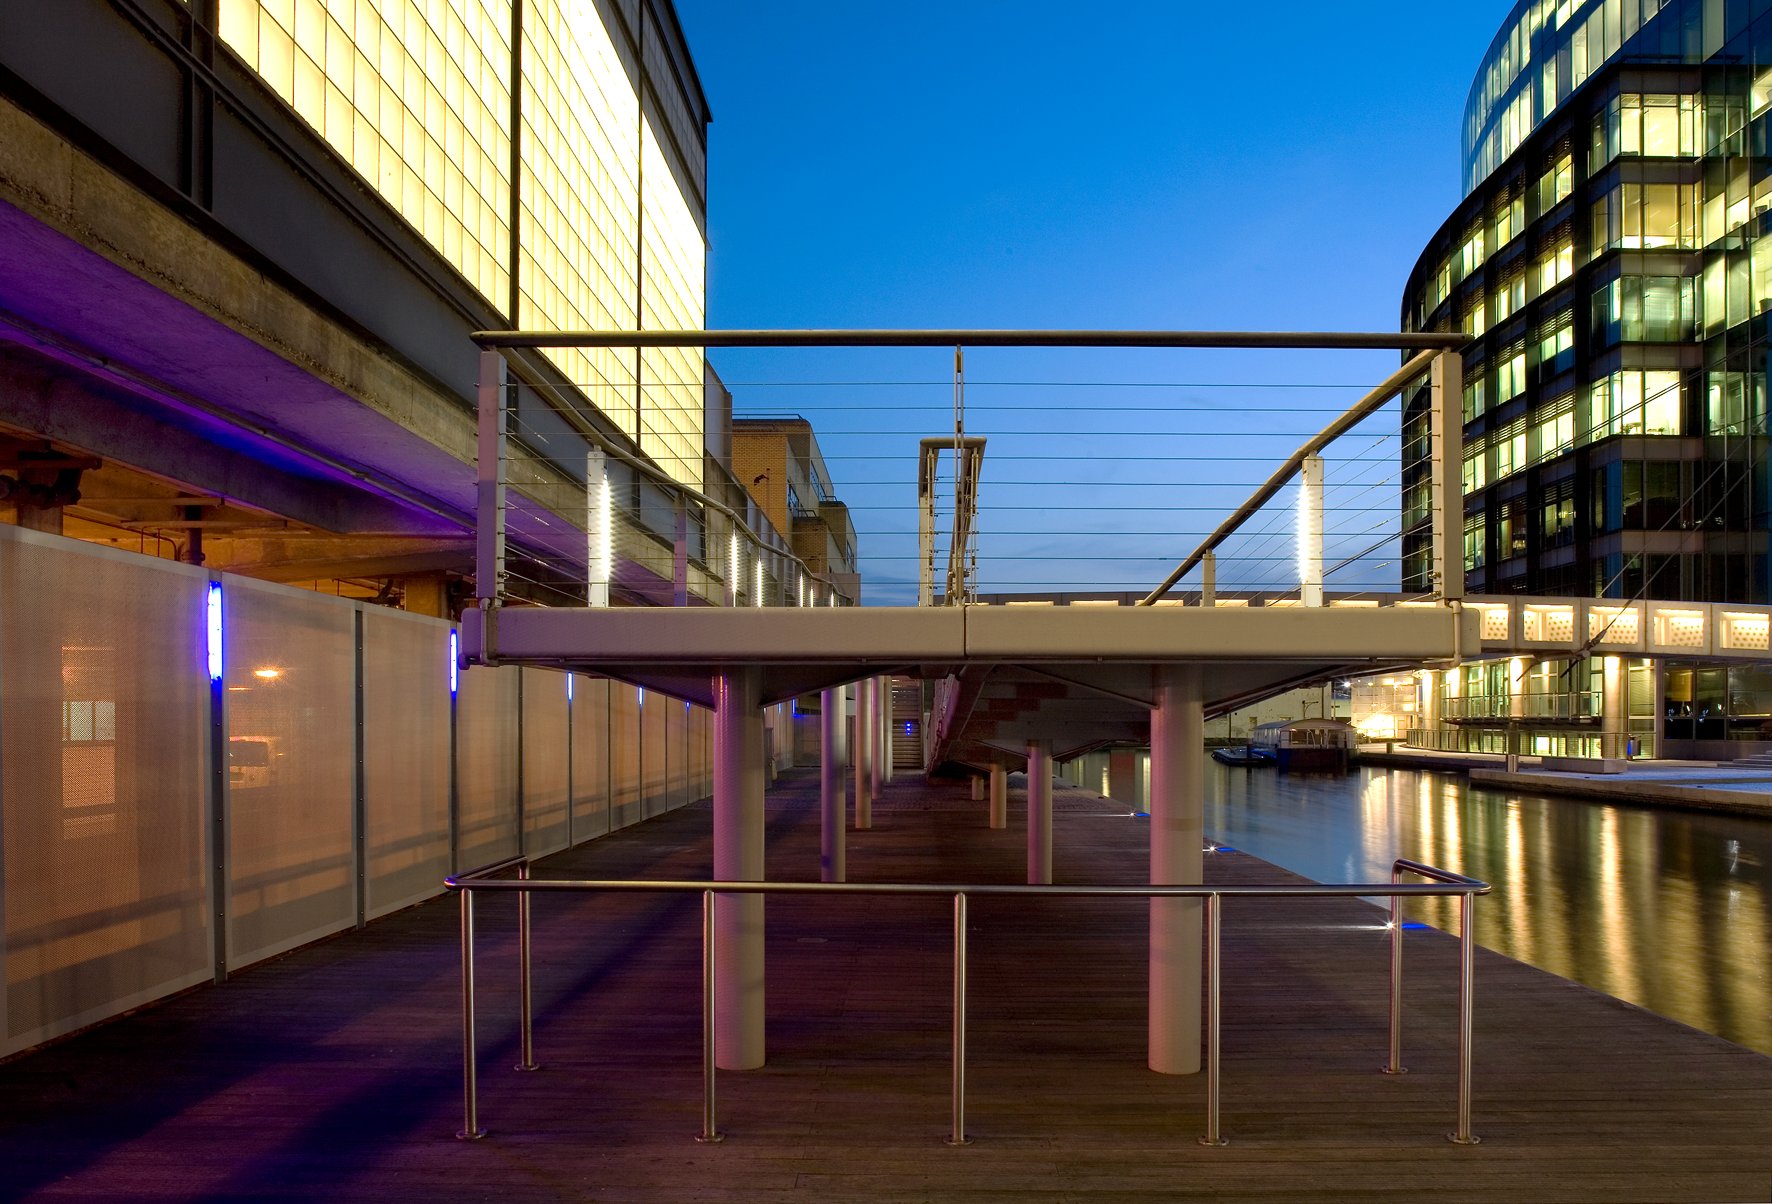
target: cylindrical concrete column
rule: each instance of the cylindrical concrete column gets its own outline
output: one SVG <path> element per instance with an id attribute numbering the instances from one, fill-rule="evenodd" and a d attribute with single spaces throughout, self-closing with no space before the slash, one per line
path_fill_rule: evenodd
<path id="1" fill-rule="evenodd" d="M 759 671 L 749 666 L 715 676 L 714 879 L 757 882 L 765 877 L 763 811 L 765 766 Z M 764 897 L 757 895 L 718 895 L 715 900 L 715 1042 L 717 1067 L 734 1070 L 759 1068 L 765 1061 Z"/>
<path id="2" fill-rule="evenodd" d="M 971 801 L 984 801 L 985 795 L 985 777 L 975 775 L 969 778 L 970 796 Z"/>
<path id="3" fill-rule="evenodd" d="M 853 751 L 853 763 L 855 774 L 855 827 L 859 830 L 869 829 L 872 825 L 871 817 L 873 794 L 872 740 L 873 714 L 869 682 L 865 679 L 856 683 L 856 700 Z"/>
<path id="4" fill-rule="evenodd" d="M 850 686 L 840 686 L 834 691 L 837 701 L 837 761 L 840 766 L 846 767 L 851 764 L 848 725 L 851 691 Z"/>
<path id="5" fill-rule="evenodd" d="M 881 677 L 869 678 L 870 702 L 872 719 L 870 738 L 872 746 L 871 779 L 873 796 L 877 799 L 888 776 L 886 769 L 887 744 L 884 738 L 886 705 Z"/>
<path id="6" fill-rule="evenodd" d="M 845 851 L 845 778 L 841 755 L 841 735 L 843 724 L 843 691 L 835 688 L 821 691 L 820 755 L 821 759 L 821 882 L 842 882 L 846 880 Z"/>
<path id="7" fill-rule="evenodd" d="M 989 827 L 993 829 L 1004 829 L 1007 825 L 1007 767 L 1001 762 L 993 762 L 990 769 L 988 790 L 989 796 Z"/>
<path id="8" fill-rule="evenodd" d="M 1052 880 L 1052 766 L 1050 741 L 1030 741 L 1027 746 L 1027 793 L 1028 816 L 1027 849 L 1027 880 L 1029 884 L 1050 884 Z"/>
<path id="9" fill-rule="evenodd" d="M 1627 668 L 1624 658 L 1609 654 L 1602 659 L 1602 705 L 1601 728 L 1603 735 L 1601 755 L 1605 757 L 1624 757 L 1628 731 L 1628 713 Z"/>
<path id="10" fill-rule="evenodd" d="M 1150 844 L 1150 882 L 1154 885 L 1193 885 L 1202 882 L 1203 804 L 1205 772 L 1204 733 L 1200 671 L 1197 666 L 1161 666 L 1154 670 L 1156 705 L 1151 717 Z M 1191 899 L 1151 899 L 1150 910 L 1148 1065 L 1157 1072 L 1174 1074 L 1198 1073 L 1201 1065 L 1201 901 Z"/>

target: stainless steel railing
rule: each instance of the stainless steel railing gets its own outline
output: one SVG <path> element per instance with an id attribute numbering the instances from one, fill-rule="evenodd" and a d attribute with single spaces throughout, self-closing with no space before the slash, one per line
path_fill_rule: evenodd
<path id="1" fill-rule="evenodd" d="M 446 878 L 444 886 L 460 894 L 462 963 L 464 1127 L 456 1136 L 472 1140 L 487 1135 L 478 1123 L 474 948 L 474 895 L 480 891 L 518 893 L 521 1057 L 518 1070 L 534 1070 L 529 898 L 532 894 L 610 892 L 701 893 L 703 909 L 703 1123 L 697 1141 L 718 1142 L 724 1138 L 717 1128 L 714 1035 L 714 895 L 773 894 L 948 896 L 953 900 L 953 1007 L 951 1123 L 948 1144 L 968 1144 L 964 1126 L 967 995 L 967 902 L 970 896 L 1195 898 L 1205 900 L 1206 1040 L 1207 1085 L 1204 1145 L 1226 1145 L 1220 1131 L 1221 999 L 1221 924 L 1224 898 L 1309 898 L 1390 897 L 1391 978 L 1388 1074 L 1401 1074 L 1402 897 L 1457 897 L 1461 899 L 1457 1111 L 1456 1126 L 1447 1139 L 1460 1144 L 1477 1144 L 1470 1119 L 1474 960 L 1474 896 L 1491 892 L 1489 883 L 1405 859 L 1394 861 L 1391 882 L 1379 884 L 1073 885 L 1026 885 L 620 880 L 555 880 L 530 878 L 528 860 L 519 856 Z M 1427 878 L 1427 882 L 1402 882 L 1404 873 Z M 517 879 L 491 877 L 514 868 Z"/>

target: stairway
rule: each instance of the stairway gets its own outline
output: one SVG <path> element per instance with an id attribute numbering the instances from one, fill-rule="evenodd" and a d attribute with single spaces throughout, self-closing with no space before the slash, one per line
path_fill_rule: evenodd
<path id="1" fill-rule="evenodd" d="M 1772 752 L 1764 752 L 1751 756 L 1737 759 L 1724 763 L 1724 767 L 1729 768 L 1749 769 L 1759 771 L 1772 771 Z"/>
<path id="2" fill-rule="evenodd" d="M 924 767 L 925 755 L 923 735 L 922 684 L 918 679 L 907 677 L 894 677 L 891 681 L 891 764 L 894 771 L 921 771 Z"/>

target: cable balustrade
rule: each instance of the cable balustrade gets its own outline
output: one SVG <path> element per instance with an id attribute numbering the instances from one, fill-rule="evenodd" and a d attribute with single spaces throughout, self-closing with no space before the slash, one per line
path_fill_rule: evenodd
<path id="1" fill-rule="evenodd" d="M 483 449 L 504 449 L 507 483 L 482 471 L 482 501 L 501 491 L 510 544 L 485 549 L 480 599 L 591 605 L 611 590 L 630 603 L 798 606 L 859 600 L 858 576 L 872 604 L 946 603 L 948 595 L 1125 592 L 1148 604 L 1166 597 L 1290 593 L 1315 606 L 1325 591 L 1454 599 L 1463 577 L 1453 551 L 1419 534 L 1421 519 L 1456 509 L 1458 447 L 1455 335 L 1120 331 L 485 331 L 476 336 L 494 367 L 482 392 Z M 622 374 L 570 383 L 524 367 L 531 349 L 577 348 L 600 354 L 652 347 L 698 348 L 721 358 L 757 352 L 768 367 L 747 375 L 722 358 L 730 382 Z M 802 425 L 819 472 L 793 483 L 734 452 L 690 401 L 720 396 L 740 422 Z M 1276 374 L 1274 351 L 1321 353 L 1404 349 L 1406 362 L 1365 359 L 1374 387 L 1323 381 L 1319 365 Z M 1450 424 L 1405 438 L 1402 392 L 1424 376 Z M 919 485 L 918 442 L 981 453 L 942 461 L 934 494 Z M 813 530 L 827 509 L 840 515 L 848 564 L 836 569 Z M 964 589 L 920 588 L 929 560 L 966 566 Z M 638 477 L 679 500 L 648 517 L 625 483 Z M 951 357 L 953 375 L 944 380 L 930 369 Z M 1238 357 L 1269 375 L 1253 378 Z"/>
<path id="2" fill-rule="evenodd" d="M 462 979 L 464 1125 L 457 1136 L 468 1141 L 487 1136 L 479 1122 L 474 897 L 478 892 L 518 894 L 520 1070 L 535 1071 L 530 899 L 535 894 L 649 893 L 700 895 L 703 904 L 701 949 L 703 1098 L 699 1142 L 716 1143 L 724 1139 L 717 1125 L 715 1039 L 715 900 L 717 895 L 814 895 L 824 897 L 927 897 L 951 899 L 953 919 L 950 1145 L 970 1144 L 966 1131 L 968 903 L 971 898 L 1009 897 L 1037 901 L 1078 898 L 1196 899 L 1204 902 L 1206 1016 L 1204 1028 L 1206 1085 L 1203 1146 L 1225 1146 L 1220 1120 L 1223 1009 L 1222 924 L 1225 899 L 1389 898 L 1390 980 L 1387 1075 L 1402 1075 L 1402 898 L 1451 896 L 1460 899 L 1455 1124 L 1447 1139 L 1458 1144 L 1477 1144 L 1471 1121 L 1475 896 L 1491 892 L 1489 883 L 1406 859 L 1395 860 L 1389 883 L 1338 884 L 1112 885 L 1033 885 L 542 879 L 532 877 L 529 860 L 518 856 L 446 878 L 445 887 L 460 894 Z M 1405 875 L 1429 880 L 1406 883 Z M 515 871 L 516 879 L 493 876 Z"/>

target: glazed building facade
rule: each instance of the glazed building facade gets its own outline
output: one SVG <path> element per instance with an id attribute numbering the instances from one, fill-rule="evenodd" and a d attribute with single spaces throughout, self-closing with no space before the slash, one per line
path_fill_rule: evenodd
<path id="1" fill-rule="evenodd" d="M 1466 110 L 1462 164 L 1467 195 L 1422 253 L 1403 296 L 1403 329 L 1465 331 L 1463 545 L 1469 593 L 1763 604 L 1771 594 L 1772 481 L 1766 472 L 1767 312 L 1772 303 L 1772 2 L 1753 0 L 1525 0 L 1514 9 L 1479 68 Z M 1633 662 L 1627 669 L 1577 654 L 1554 665 L 1467 667 L 1450 708 L 1522 716 L 1511 696 L 1537 673 L 1556 700 L 1523 708 L 1555 718 L 1534 727 L 1560 753 L 1598 750 L 1581 732 L 1601 725 L 1603 676 L 1622 672 L 1630 715 L 1606 726 L 1638 729 L 1638 749 L 1653 748 L 1666 716 L 1679 729 L 1702 666 Z M 1430 592 L 1426 389 L 1404 395 L 1404 590 Z M 1507 742 L 1471 715 L 1471 728 L 1440 741 L 1499 750 Z"/>

